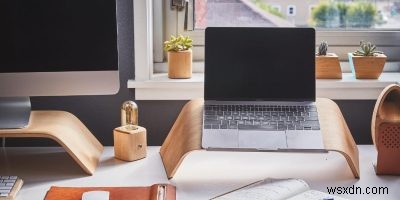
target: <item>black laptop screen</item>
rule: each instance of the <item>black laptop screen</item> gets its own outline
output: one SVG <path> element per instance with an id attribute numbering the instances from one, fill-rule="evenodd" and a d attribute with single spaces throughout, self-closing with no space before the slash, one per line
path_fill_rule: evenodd
<path id="1" fill-rule="evenodd" d="M 206 100 L 250 101 L 257 100 L 302 101 L 315 101 L 315 30 L 311 28 L 223 28 L 211 27 L 206 29 L 205 42 L 205 91 L 204 96 Z"/>

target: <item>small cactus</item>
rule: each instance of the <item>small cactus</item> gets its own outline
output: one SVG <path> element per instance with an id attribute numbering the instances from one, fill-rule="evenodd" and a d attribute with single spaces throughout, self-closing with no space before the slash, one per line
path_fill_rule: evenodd
<path id="1" fill-rule="evenodd" d="M 164 42 L 164 50 L 167 51 L 176 51 L 174 52 L 180 51 L 184 51 L 189 49 L 193 46 L 192 43 L 193 42 L 191 38 L 188 36 L 185 37 L 181 35 L 177 36 L 172 36 L 169 38 L 171 39 Z"/>
<path id="2" fill-rule="evenodd" d="M 328 45 L 327 41 L 322 41 L 319 46 L 317 55 L 322 56 L 323 56 L 327 55 Z"/>
<path id="3" fill-rule="evenodd" d="M 371 43 L 372 42 L 367 42 L 361 41 L 360 44 L 360 48 L 362 49 L 354 51 L 353 54 L 355 56 L 374 56 L 376 54 L 385 54 L 381 51 L 376 51 L 376 46 Z"/>

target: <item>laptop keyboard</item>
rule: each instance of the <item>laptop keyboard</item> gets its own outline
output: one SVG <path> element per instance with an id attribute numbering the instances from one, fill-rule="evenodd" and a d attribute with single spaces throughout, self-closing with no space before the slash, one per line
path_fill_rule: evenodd
<path id="1" fill-rule="evenodd" d="M 320 126 L 319 124 L 317 110 L 315 105 L 299 106 L 262 105 L 205 105 L 204 112 L 204 129 L 231 129 L 252 130 L 273 131 L 296 130 L 320 130 Z"/>

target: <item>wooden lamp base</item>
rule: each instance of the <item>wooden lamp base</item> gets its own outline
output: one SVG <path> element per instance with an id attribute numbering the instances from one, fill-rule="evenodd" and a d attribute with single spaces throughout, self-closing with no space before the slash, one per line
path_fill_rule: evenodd
<path id="1" fill-rule="evenodd" d="M 203 100 L 192 100 L 187 103 L 182 110 L 168 135 L 161 148 L 160 153 L 168 178 L 172 178 L 182 162 L 186 155 L 195 150 L 201 150 L 201 134 L 202 126 Z M 316 101 L 321 128 L 323 135 L 324 146 L 327 151 L 336 151 L 344 156 L 355 178 L 360 178 L 358 149 L 339 108 L 332 100 L 321 98 Z"/>
<path id="2" fill-rule="evenodd" d="M 375 167 L 376 175 L 400 175 L 400 85 L 393 84 L 386 87 L 378 98 L 375 106 L 372 118 L 371 129 L 372 138 L 375 146 L 378 152 L 377 162 Z"/>
<path id="3" fill-rule="evenodd" d="M 19 129 L 4 129 L 0 130 L 0 137 L 29 138 L 48 138 L 53 140 L 60 144 L 76 162 L 87 174 L 92 175 L 94 172 L 98 163 L 100 156 L 103 150 L 103 146 L 79 119 L 72 114 L 64 111 L 32 111 L 30 117 L 29 125 L 25 128 Z"/>

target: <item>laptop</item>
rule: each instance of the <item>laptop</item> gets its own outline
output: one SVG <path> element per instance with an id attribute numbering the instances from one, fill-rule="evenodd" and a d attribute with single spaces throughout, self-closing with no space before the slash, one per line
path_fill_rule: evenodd
<path id="1" fill-rule="evenodd" d="M 315 101 L 315 32 L 314 28 L 275 28 L 253 27 L 210 27 L 205 30 L 205 67 L 204 96 L 205 102 L 203 112 L 202 147 L 208 149 L 228 149 L 265 151 L 312 150 L 323 150 L 324 146 Z"/>

